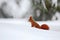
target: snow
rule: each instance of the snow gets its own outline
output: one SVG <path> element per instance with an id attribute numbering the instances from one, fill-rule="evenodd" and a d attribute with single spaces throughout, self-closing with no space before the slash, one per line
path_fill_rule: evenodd
<path id="1" fill-rule="evenodd" d="M 28 13 L 31 8 L 31 0 L 18 0 L 19 4 L 16 3 L 17 0 L 0 0 L 0 9 L 1 7 L 5 15 L 8 15 L 9 17 L 13 16 L 13 18 L 21 18 L 27 13 L 28 15 Z M 4 5 L 2 4 L 7 3 Z"/>
<path id="2" fill-rule="evenodd" d="M 60 12 L 56 12 L 54 16 L 53 14 L 52 20 L 56 20 L 56 17 L 59 21 L 60 19 Z"/>
<path id="3" fill-rule="evenodd" d="M 22 19 L 0 19 L 0 40 L 60 40 L 60 24 L 59 26 L 60 21 L 40 21 L 38 22 L 37 20 L 37 24 L 38 23 L 42 25 L 44 23 L 48 24 L 50 28 L 50 30 L 45 30 L 34 28 L 32 28 L 30 22 L 29 24 L 28 20 Z"/>
<path id="4" fill-rule="evenodd" d="M 30 23 L 28 22 L 28 20 L 25 20 L 25 19 L 0 19 L 0 40 L 60 40 L 60 21 L 37 21 L 37 23 L 39 23 L 41 25 L 45 23 L 46 24 L 49 25 L 50 30 L 42 30 L 42 29 L 32 28 Z M 23 0 L 23 1 L 21 1 L 21 6 L 20 5 L 18 6 L 16 4 L 14 0 L 9 0 L 9 1 L 6 0 L 4 1 L 4 0 L 0 0 L 0 7 L 2 5 L 3 2 L 7 2 L 8 3 L 7 6 L 4 6 L 4 8 L 3 9 L 5 9 L 4 11 L 6 11 L 9 15 L 13 15 L 14 17 L 19 18 L 22 17 L 23 14 L 26 14 L 27 11 L 28 11 L 30 8 L 31 7 L 31 2 L 29 2 L 29 0 Z M 7 10 L 6 8 L 8 8 Z M 5 7 L 7 7 L 5 8 Z M 55 2 L 54 3 L 55 3 Z M 57 5 L 57 4 L 56 4 Z M 19 6 L 20 6 L 20 7 Z M 26 9 L 26 10 L 25 9 Z M 18 14 L 17 14 L 18 13 Z M 57 14 L 58 15 L 58 14 Z"/>
<path id="5" fill-rule="evenodd" d="M 52 3 L 56 5 L 54 6 L 57 6 L 57 1 L 59 0 L 52 0 Z"/>

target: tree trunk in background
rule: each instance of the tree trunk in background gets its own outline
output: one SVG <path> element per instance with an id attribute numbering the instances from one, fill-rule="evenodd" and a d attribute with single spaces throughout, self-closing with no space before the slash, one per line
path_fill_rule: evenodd
<path id="1" fill-rule="evenodd" d="M 57 11 L 60 12 L 60 0 L 58 0 L 57 3 Z"/>
<path id="2" fill-rule="evenodd" d="M 60 0 L 57 1 L 58 5 L 59 7 L 60 5 Z"/>

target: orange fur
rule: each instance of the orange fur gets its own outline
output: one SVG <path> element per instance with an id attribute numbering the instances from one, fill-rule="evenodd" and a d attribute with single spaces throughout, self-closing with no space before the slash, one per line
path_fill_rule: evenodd
<path id="1" fill-rule="evenodd" d="M 49 30 L 49 26 L 47 24 L 43 24 L 42 26 L 41 24 L 41 29 L 48 30 Z"/>
<path id="2" fill-rule="evenodd" d="M 29 21 L 30 22 L 31 22 L 32 27 L 35 27 L 41 29 L 41 26 L 33 20 L 32 16 L 30 16 Z"/>
<path id="3" fill-rule="evenodd" d="M 40 26 L 38 23 L 33 20 L 32 16 L 30 16 L 29 21 L 30 23 L 31 21 L 31 26 L 39 29 L 49 30 L 49 29 L 48 25 L 44 24 Z"/>

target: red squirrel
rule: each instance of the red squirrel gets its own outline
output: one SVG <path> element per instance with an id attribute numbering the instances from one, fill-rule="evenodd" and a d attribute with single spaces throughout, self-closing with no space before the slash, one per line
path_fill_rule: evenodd
<path id="1" fill-rule="evenodd" d="M 39 29 L 49 30 L 49 26 L 45 24 L 41 25 L 41 26 L 36 22 L 34 20 L 32 17 L 33 16 L 30 16 L 29 21 L 30 23 L 31 21 L 31 26 Z"/>

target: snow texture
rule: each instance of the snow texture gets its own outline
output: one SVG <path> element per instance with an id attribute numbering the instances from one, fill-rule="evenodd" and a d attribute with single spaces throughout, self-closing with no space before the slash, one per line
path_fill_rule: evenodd
<path id="1" fill-rule="evenodd" d="M 39 23 L 41 25 L 44 23 L 48 25 L 49 25 L 50 29 L 51 30 L 45 30 L 34 28 L 32 28 L 30 22 L 29 24 L 28 20 L 22 19 L 17 20 L 19 19 L 0 19 L 0 40 L 60 40 L 60 24 L 59 26 L 60 21 L 41 21 L 37 22 L 39 21 L 36 22 Z"/>

